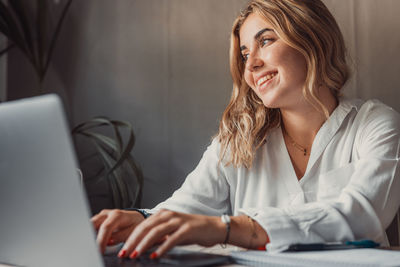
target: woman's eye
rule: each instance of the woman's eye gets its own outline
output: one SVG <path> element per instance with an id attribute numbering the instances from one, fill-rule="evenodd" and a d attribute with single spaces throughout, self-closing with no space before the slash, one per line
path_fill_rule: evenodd
<path id="1" fill-rule="evenodd" d="M 246 62 L 249 56 L 249 55 L 247 52 L 246 54 L 242 54 L 242 61 L 245 62 Z"/>
<path id="2" fill-rule="evenodd" d="M 272 42 L 274 40 L 271 38 L 262 38 L 260 41 L 261 47 L 262 47 Z"/>

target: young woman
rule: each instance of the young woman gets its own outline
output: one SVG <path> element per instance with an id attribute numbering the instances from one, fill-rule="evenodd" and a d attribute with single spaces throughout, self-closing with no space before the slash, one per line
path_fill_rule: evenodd
<path id="1" fill-rule="evenodd" d="M 234 22 L 231 37 L 230 65 L 233 82 L 233 93 L 220 124 L 219 132 L 203 156 L 199 164 L 173 196 L 151 210 L 105 210 L 92 218 L 94 226 L 98 231 L 98 243 L 103 251 L 108 243 L 126 242 L 118 256 L 135 258 L 157 243 L 161 244 L 151 257 L 159 257 L 176 245 L 194 243 L 206 246 L 227 243 L 248 248 L 266 247 L 270 250 L 279 249 L 293 243 L 301 243 L 371 239 L 387 245 L 385 230 L 397 212 L 400 202 L 399 148 L 400 144 L 400 115 L 378 101 L 349 100 L 340 96 L 340 92 L 349 75 L 342 35 L 333 17 L 320 0 L 252 0 Z M 145 219 L 146 212 L 153 214 Z"/>

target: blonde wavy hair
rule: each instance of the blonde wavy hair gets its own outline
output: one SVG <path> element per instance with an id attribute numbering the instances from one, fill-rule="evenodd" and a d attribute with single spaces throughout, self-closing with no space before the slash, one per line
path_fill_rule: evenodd
<path id="1" fill-rule="evenodd" d="M 265 142 L 269 131 L 280 126 L 281 120 L 279 109 L 273 109 L 265 107 L 260 99 L 247 84 L 244 79 L 245 64 L 241 58 L 239 31 L 246 18 L 252 13 L 256 13 L 263 17 L 273 28 L 276 34 L 286 43 L 298 51 L 305 57 L 307 68 L 307 74 L 303 90 L 304 97 L 315 107 L 318 112 L 323 112 L 328 119 L 329 114 L 327 109 L 317 97 L 317 90 L 322 86 L 328 87 L 336 98 L 340 95 L 340 90 L 348 79 L 349 75 L 349 68 L 346 61 L 346 50 L 342 34 L 333 16 L 320 0 L 251 0 L 233 23 L 230 48 L 230 69 L 233 82 L 233 91 L 230 101 L 223 114 L 220 124 L 217 138 L 221 145 L 220 161 L 224 160 L 227 165 L 232 164 L 236 167 L 243 165 L 247 168 L 251 168 L 255 153 Z"/>

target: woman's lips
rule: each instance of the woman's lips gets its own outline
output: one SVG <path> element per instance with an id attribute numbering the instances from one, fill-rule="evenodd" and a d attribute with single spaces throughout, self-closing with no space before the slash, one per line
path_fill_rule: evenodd
<path id="1" fill-rule="evenodd" d="M 261 78 L 257 81 L 257 86 L 259 91 L 261 92 L 265 91 L 268 86 L 269 86 L 276 76 L 277 75 L 277 71 L 276 73 L 269 74 Z"/>

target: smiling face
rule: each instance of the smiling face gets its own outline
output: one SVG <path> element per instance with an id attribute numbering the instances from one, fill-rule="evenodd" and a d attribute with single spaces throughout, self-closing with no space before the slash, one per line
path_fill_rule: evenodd
<path id="1" fill-rule="evenodd" d="M 240 48 L 245 65 L 244 74 L 244 78 L 246 82 L 262 101 L 266 107 L 271 108 L 291 109 L 305 103 L 302 91 L 306 78 L 307 72 L 306 62 L 304 56 L 298 51 L 286 44 L 283 40 L 279 38 L 272 26 L 262 17 L 256 13 L 252 13 L 246 19 L 239 30 L 240 44 Z"/>

